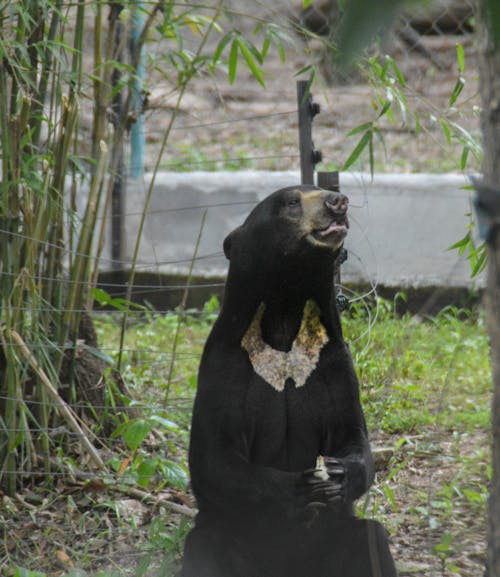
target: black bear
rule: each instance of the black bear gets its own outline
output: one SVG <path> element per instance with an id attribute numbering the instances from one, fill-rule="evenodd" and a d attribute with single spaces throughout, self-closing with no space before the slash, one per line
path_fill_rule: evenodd
<path id="1" fill-rule="evenodd" d="M 224 240 L 224 250 L 230 264 L 221 312 L 206 343 L 199 371 L 198 388 L 193 411 L 189 459 L 191 479 L 199 510 L 195 526 L 186 539 L 182 577 L 394 577 L 396 573 L 384 529 L 376 522 L 355 518 L 352 503 L 370 487 L 375 473 L 359 396 L 359 385 L 348 348 L 344 341 L 333 286 L 335 261 L 348 230 L 347 199 L 343 194 L 326 191 L 311 185 L 281 188 L 257 205 L 244 222 Z"/>

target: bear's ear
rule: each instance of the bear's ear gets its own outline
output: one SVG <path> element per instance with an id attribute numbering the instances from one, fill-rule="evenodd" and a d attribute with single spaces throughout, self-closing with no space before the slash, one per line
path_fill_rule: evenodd
<path id="1" fill-rule="evenodd" d="M 239 235 L 240 235 L 242 227 L 239 227 L 234 230 L 224 239 L 223 243 L 223 247 L 224 253 L 227 259 L 230 260 L 232 251 L 234 246 L 237 241 Z"/>

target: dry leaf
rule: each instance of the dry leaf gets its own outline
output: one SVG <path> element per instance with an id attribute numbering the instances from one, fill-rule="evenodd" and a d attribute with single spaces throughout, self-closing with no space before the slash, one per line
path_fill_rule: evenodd
<path id="1" fill-rule="evenodd" d="M 130 463 L 131 459 L 127 457 L 122 462 L 120 468 L 118 472 L 118 476 L 122 476 L 125 472 L 127 468 Z"/>
<path id="2" fill-rule="evenodd" d="M 57 550 L 56 552 L 56 556 L 59 562 L 68 567 L 74 567 L 74 563 L 73 563 L 68 555 L 62 550 Z"/>

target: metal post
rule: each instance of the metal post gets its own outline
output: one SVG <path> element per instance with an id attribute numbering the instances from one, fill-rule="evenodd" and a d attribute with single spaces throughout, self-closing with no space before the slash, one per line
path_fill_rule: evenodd
<path id="1" fill-rule="evenodd" d="M 330 190 L 336 192 L 340 192 L 339 179 L 339 171 L 332 171 L 330 172 L 317 172 L 317 185 L 321 188 L 326 190 Z"/>
<path id="2" fill-rule="evenodd" d="M 299 142 L 301 169 L 301 180 L 302 184 L 314 184 L 314 168 L 315 164 L 321 161 L 321 152 L 314 149 L 312 137 L 312 121 L 315 115 L 320 112 L 319 104 L 312 102 L 312 97 L 309 91 L 309 81 L 297 81 L 298 120 L 299 127 Z"/>
<path id="3" fill-rule="evenodd" d="M 143 109 L 143 88 L 145 73 L 145 52 L 143 46 L 139 47 L 139 43 L 145 24 L 145 19 L 142 2 L 137 2 L 133 10 L 131 33 L 131 44 L 132 60 L 136 59 L 137 64 L 135 72 L 136 76 L 132 89 L 132 110 L 135 116 L 135 122 L 132 124 L 130 136 L 131 142 L 131 149 L 130 172 L 132 178 L 141 178 L 144 171 L 145 128 Z"/>
<path id="4" fill-rule="evenodd" d="M 320 106 L 312 101 L 312 96 L 308 89 L 309 85 L 308 81 L 297 81 L 297 90 L 299 125 L 299 143 L 301 167 L 301 180 L 302 184 L 314 184 L 314 166 L 323 159 L 320 151 L 315 149 L 312 138 L 312 121 L 315 115 L 320 112 Z M 349 306 L 349 301 L 342 292 L 340 286 L 341 279 L 340 270 L 341 265 L 347 258 L 347 251 L 342 247 L 339 252 L 335 264 L 334 279 L 336 302 L 339 312 L 344 310 Z M 330 172 L 318 172 L 317 175 L 318 186 L 324 189 L 339 192 L 339 174 L 337 170 Z"/>

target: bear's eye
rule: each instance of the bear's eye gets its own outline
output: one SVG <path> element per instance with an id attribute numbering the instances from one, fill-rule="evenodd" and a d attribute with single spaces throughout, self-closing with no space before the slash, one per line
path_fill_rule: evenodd
<path id="1" fill-rule="evenodd" d="M 296 206 L 298 206 L 300 203 L 300 199 L 296 197 L 288 200 L 287 205 L 291 207 Z"/>

